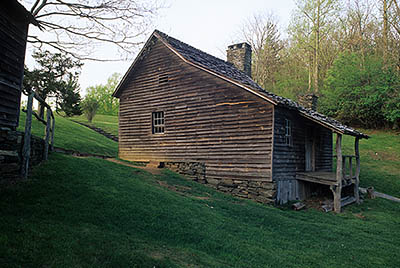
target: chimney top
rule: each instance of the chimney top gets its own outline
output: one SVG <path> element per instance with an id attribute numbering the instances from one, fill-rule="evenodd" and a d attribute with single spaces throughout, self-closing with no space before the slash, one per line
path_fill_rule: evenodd
<path id="1" fill-rule="evenodd" d="M 312 93 L 311 94 L 307 94 L 301 95 L 298 96 L 298 100 L 299 104 L 305 108 L 311 109 L 315 111 L 317 110 L 317 108 L 318 96 Z"/>
<path id="2" fill-rule="evenodd" d="M 228 46 L 228 49 L 239 49 L 245 47 L 251 50 L 251 46 L 248 43 L 244 42 L 243 43 L 239 43 Z"/>
<path id="3" fill-rule="evenodd" d="M 231 63 L 237 68 L 245 73 L 249 76 L 251 77 L 251 61 L 252 51 L 251 47 L 248 43 L 245 42 L 241 43 L 235 44 L 228 46 L 227 53 L 227 61 Z"/>

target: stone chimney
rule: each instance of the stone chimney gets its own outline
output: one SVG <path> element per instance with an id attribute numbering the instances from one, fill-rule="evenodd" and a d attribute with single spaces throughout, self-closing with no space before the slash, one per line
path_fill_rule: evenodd
<path id="1" fill-rule="evenodd" d="M 318 96 L 312 93 L 311 94 L 307 94 L 301 95 L 298 96 L 298 103 L 302 106 L 306 108 L 311 109 L 315 111 L 317 110 L 317 108 Z"/>
<path id="2" fill-rule="evenodd" d="M 236 44 L 228 46 L 227 53 L 227 61 L 231 63 L 237 68 L 245 73 L 249 76 L 251 77 L 251 71 L 252 51 L 251 46 L 247 43 L 238 43 L 240 44 Z"/>

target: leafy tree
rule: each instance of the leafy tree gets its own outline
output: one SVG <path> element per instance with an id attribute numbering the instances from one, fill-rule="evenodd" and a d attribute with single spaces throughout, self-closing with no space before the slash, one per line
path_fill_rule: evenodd
<path id="1" fill-rule="evenodd" d="M 81 114 L 79 107 L 80 98 L 78 80 L 82 64 L 80 62 L 60 53 L 52 53 L 48 51 L 37 51 L 32 54 L 38 64 L 38 68 L 36 68 L 31 71 L 25 67 L 24 88 L 27 91 L 34 90 L 45 102 L 48 97 L 51 97 L 55 99 L 57 112 L 62 111 L 68 116 L 71 116 L 77 114 Z M 39 104 L 39 116 L 43 117 L 44 113 L 44 107 Z"/>
<path id="2" fill-rule="evenodd" d="M 97 100 L 89 96 L 86 96 L 81 105 L 85 115 L 90 123 L 92 122 L 92 120 L 96 114 L 99 107 Z"/>
<path id="3" fill-rule="evenodd" d="M 347 52 L 340 54 L 329 71 L 326 80 L 326 85 L 323 94 L 321 109 L 326 114 L 337 118 L 346 123 L 360 125 L 364 127 L 382 127 L 386 122 L 395 123 L 400 119 L 399 105 L 400 99 L 400 79 L 397 73 L 391 68 L 386 67 L 382 58 L 374 55 L 367 55 L 363 60 L 361 52 L 356 53 Z"/>
<path id="4" fill-rule="evenodd" d="M 113 93 L 121 78 L 121 74 L 117 73 L 113 73 L 108 79 L 106 84 L 104 85 L 101 84 L 87 88 L 87 96 L 96 100 L 99 106 L 98 111 L 99 114 L 112 115 L 117 115 L 119 107 L 119 99 L 112 97 L 112 93 Z"/>

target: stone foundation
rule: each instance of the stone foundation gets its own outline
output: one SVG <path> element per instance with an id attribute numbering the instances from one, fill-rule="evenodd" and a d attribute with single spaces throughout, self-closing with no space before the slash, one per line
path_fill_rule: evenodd
<path id="1" fill-rule="evenodd" d="M 164 167 L 169 169 L 193 180 L 204 184 L 207 183 L 207 182 L 205 178 L 205 165 L 204 163 L 196 162 L 164 162 Z"/>
<path id="2" fill-rule="evenodd" d="M 22 159 L 21 155 L 22 151 L 23 140 L 24 134 L 23 132 L 16 131 L 6 127 L 0 127 L 0 184 L 7 183 L 8 180 L 12 180 L 18 178 L 20 173 Z M 43 156 L 45 141 L 37 137 L 31 136 L 31 150 L 30 167 L 39 163 L 43 160 Z"/>
<path id="3" fill-rule="evenodd" d="M 276 185 L 274 182 L 256 181 L 239 180 L 229 179 L 216 180 L 214 179 L 208 179 L 207 182 L 214 188 L 220 191 L 232 194 L 234 196 L 251 199 L 261 203 L 266 203 L 271 204 L 275 203 L 276 191 Z"/>
<path id="4" fill-rule="evenodd" d="M 194 162 L 165 162 L 164 167 L 169 169 L 195 181 L 205 184 L 218 190 L 238 197 L 251 199 L 261 203 L 275 203 L 276 191 L 276 182 L 252 181 L 228 179 L 223 179 L 219 180 L 206 178 L 206 168 L 204 163 Z"/>

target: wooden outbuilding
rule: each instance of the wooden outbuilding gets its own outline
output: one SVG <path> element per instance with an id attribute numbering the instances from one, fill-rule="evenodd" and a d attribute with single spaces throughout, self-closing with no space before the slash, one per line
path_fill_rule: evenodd
<path id="1" fill-rule="evenodd" d="M 251 62 L 251 48 L 247 43 L 236 44 L 228 47 L 227 54 L 228 62 L 212 56 L 159 31 L 155 30 L 146 43 L 116 89 L 113 95 L 120 99 L 119 124 L 119 157 L 125 160 L 150 162 L 169 167 L 196 180 L 237 196 L 256 200 L 265 203 L 272 202 L 281 204 L 291 200 L 300 200 L 306 198 L 314 186 L 328 187 L 332 192 L 336 211 L 340 211 L 342 204 L 358 201 L 358 189 L 360 162 L 358 145 L 360 139 L 368 136 L 293 101 L 273 94 L 260 87 L 250 78 Z M 341 143 L 342 135 L 350 135 L 355 137 L 355 156 L 344 156 L 341 152 Z M 337 137 L 336 147 L 337 171 L 333 173 L 333 146 L 332 142 L 334 132 Z M 346 193 L 349 197 L 343 198 L 341 193 Z"/>
<path id="2" fill-rule="evenodd" d="M 17 0 L 2 0 L 0 3 L 0 86 L 0 126 L 8 127 L 14 130 L 18 125 L 20 108 L 21 90 L 24 71 L 24 64 L 26 45 L 27 41 L 28 27 L 30 23 L 38 26 L 38 22 L 33 17 Z"/>

